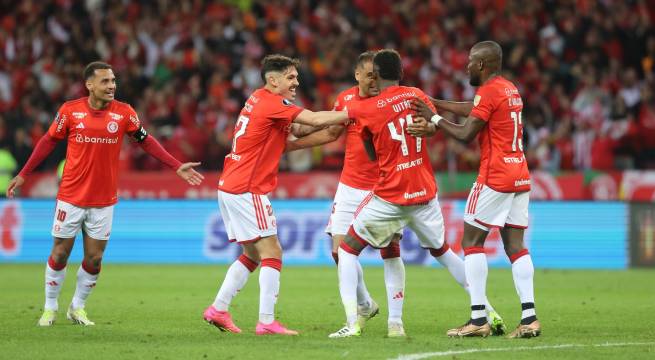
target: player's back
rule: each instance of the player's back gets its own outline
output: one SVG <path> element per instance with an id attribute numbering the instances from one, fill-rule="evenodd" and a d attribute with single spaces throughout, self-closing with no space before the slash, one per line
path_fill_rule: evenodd
<path id="1" fill-rule="evenodd" d="M 379 171 L 379 179 L 373 191 L 379 197 L 390 202 L 401 205 L 411 205 L 427 202 L 436 196 L 437 187 L 427 151 L 424 143 L 424 139 L 411 136 L 406 131 L 407 126 L 414 120 L 410 106 L 412 99 L 418 98 L 429 104 L 429 99 L 420 89 L 402 86 L 391 86 L 381 91 L 378 96 L 361 101 L 355 112 L 364 138 L 371 138 L 378 159 Z"/>
<path id="2" fill-rule="evenodd" d="M 480 144 L 481 152 L 480 170 L 477 182 L 488 186 L 496 191 L 505 192 L 520 192 L 530 190 L 530 175 L 523 151 L 522 139 L 523 131 L 522 118 L 521 114 L 523 106 L 521 97 L 518 90 L 513 83 L 499 75 L 489 80 L 478 89 L 474 101 L 474 107 L 470 115 L 488 122 L 481 131 L 478 140 Z"/>
<path id="3" fill-rule="evenodd" d="M 239 115 L 234 132 L 232 150 L 225 158 L 223 173 L 219 181 L 219 189 L 226 192 L 237 194 L 248 192 L 259 194 L 265 194 L 273 190 L 277 184 L 277 177 L 279 162 L 285 146 L 291 123 L 303 109 L 293 104 L 279 95 L 273 93 L 266 89 L 262 88 L 257 90 L 249 97 Z"/>
<path id="4" fill-rule="evenodd" d="M 350 122 L 345 128 L 346 143 L 343 169 L 340 178 L 340 182 L 351 187 L 364 190 L 369 190 L 373 188 L 377 181 L 379 174 L 378 166 L 377 162 L 370 160 L 367 155 L 360 136 L 359 123 L 355 122 Z M 364 99 L 359 96 L 359 87 L 355 86 L 341 92 L 338 96 L 333 109 L 340 111 Z"/>

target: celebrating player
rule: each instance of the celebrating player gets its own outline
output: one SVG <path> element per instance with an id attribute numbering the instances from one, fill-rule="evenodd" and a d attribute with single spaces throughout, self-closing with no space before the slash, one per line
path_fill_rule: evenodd
<path id="1" fill-rule="evenodd" d="M 239 115 L 234 133 L 232 151 L 226 156 L 223 173 L 219 181 L 218 199 L 220 210 L 230 241 L 237 242 L 242 246 L 243 253 L 230 267 L 214 301 L 204 312 L 204 319 L 221 330 L 236 333 L 242 332 L 233 322 L 228 309 L 232 299 L 245 284 L 250 273 L 262 262 L 259 279 L 260 287 L 259 319 L 255 331 L 257 335 L 273 334 L 298 335 L 296 331 L 288 329 L 274 319 L 274 309 L 279 290 L 282 252 L 277 236 L 276 220 L 267 194 L 275 188 L 279 163 L 292 122 L 317 127 L 346 123 L 349 115 L 344 111 L 329 111 L 313 112 L 294 105 L 298 84 L 298 61 L 281 55 L 270 55 L 263 58 L 261 73 L 265 86 L 257 90 L 249 97 Z"/>
<path id="2" fill-rule="evenodd" d="M 346 142 L 344 164 L 333 204 L 333 209 L 325 232 L 332 236 L 332 255 L 336 264 L 339 264 L 337 251 L 340 243 L 346 235 L 358 207 L 374 187 L 379 175 L 377 162 L 369 159 L 363 146 L 356 123 L 352 122 L 345 126 L 335 125 L 287 143 L 287 151 L 316 146 L 335 141 L 346 131 Z M 403 262 L 400 256 L 399 234 L 395 234 L 391 243 L 380 251 L 384 264 L 384 275 L 389 309 L 388 322 L 388 337 L 405 336 L 401 319 L 404 299 L 405 271 Z M 373 58 L 376 52 L 368 51 L 359 55 L 355 69 L 355 78 L 358 84 L 340 93 L 334 105 L 334 110 L 342 110 L 362 99 L 375 96 L 379 93 L 373 73 Z M 379 306 L 371 297 L 365 284 L 361 264 L 357 261 L 357 303 L 358 323 L 362 329 L 367 321 L 379 313 Z"/>
<path id="3" fill-rule="evenodd" d="M 199 185 L 204 177 L 193 169 L 198 163 L 181 163 L 167 152 L 154 137 L 148 135 L 142 126 L 134 109 L 128 104 L 115 100 L 116 80 L 111 65 L 101 62 L 92 62 L 86 66 L 83 75 L 90 96 L 66 102 L 62 105 L 47 133 L 41 138 L 21 172 L 11 181 L 6 196 L 13 197 L 16 189 L 24 183 L 25 179 L 52 151 L 60 140 L 67 139 L 66 161 L 58 194 L 52 233 L 54 244 L 45 270 L 45 307 L 38 326 L 50 326 L 55 322 L 58 309 L 58 299 L 65 276 L 67 262 L 77 234 L 81 228 L 83 234 L 84 258 L 77 274 L 77 283 L 72 302 L 67 311 L 67 318 L 78 325 L 95 325 L 88 318 L 85 308 L 86 300 L 95 286 L 101 269 L 102 258 L 111 230 L 114 205 L 117 201 L 117 184 L 119 155 L 124 135 L 128 134 L 149 154 L 176 171 L 178 175 L 192 185 Z"/>
<path id="4" fill-rule="evenodd" d="M 521 302 L 522 310 L 521 322 L 515 330 L 509 334 L 509 338 L 523 338 L 539 336 L 541 328 L 536 316 L 534 304 L 533 278 L 534 270 L 531 258 L 523 243 L 524 230 L 528 227 L 528 212 L 530 177 L 522 146 L 522 99 L 514 84 L 501 76 L 502 48 L 496 43 L 489 40 L 475 44 L 471 49 L 467 68 L 471 86 L 479 86 L 473 102 L 457 102 L 434 100 L 428 105 L 420 101 L 415 101 L 412 106 L 424 119 L 431 119 L 431 124 L 423 120 L 409 126 L 408 131 L 411 135 L 422 136 L 433 133 L 437 127 L 456 139 L 469 142 L 479 133 L 481 156 L 480 171 L 467 200 L 462 245 L 464 249 L 466 276 L 470 287 L 471 307 L 471 319 L 463 326 L 447 331 L 448 336 L 487 336 L 491 330 L 485 319 L 486 280 L 488 272 L 484 243 L 491 227 L 499 227 L 506 253 L 512 264 L 513 279 Z M 467 117 L 462 125 L 451 123 L 435 113 L 433 106 Z"/>
<path id="5" fill-rule="evenodd" d="M 445 244 L 443 219 L 436 195 L 437 188 L 429 158 L 421 139 L 405 135 L 406 126 L 414 121 L 410 108 L 410 100 L 417 97 L 428 99 L 420 89 L 398 85 L 402 75 L 401 58 L 395 50 L 381 50 L 373 58 L 374 75 L 380 94 L 375 97 L 364 99 L 350 105 L 349 111 L 356 122 L 370 158 L 378 160 L 379 174 L 378 179 L 372 191 L 361 204 L 344 240 L 338 248 L 339 262 L 338 266 L 340 291 L 346 314 L 346 326 L 329 336 L 333 338 L 359 336 L 362 331 L 357 321 L 357 258 L 363 249 L 369 244 L 379 249 L 388 246 L 393 235 L 405 226 L 410 227 L 417 235 L 422 247 L 427 248 L 434 257 L 451 272 L 460 285 L 466 288 L 463 261 Z"/>

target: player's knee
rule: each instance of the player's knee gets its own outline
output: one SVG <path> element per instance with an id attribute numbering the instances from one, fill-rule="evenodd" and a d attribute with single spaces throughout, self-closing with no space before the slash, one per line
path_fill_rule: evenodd
<path id="1" fill-rule="evenodd" d="M 360 239 L 354 236 L 349 233 L 344 239 L 341 243 L 339 247 L 345 251 L 354 255 L 358 256 L 361 252 L 366 246 L 367 244 Z"/>
<path id="2" fill-rule="evenodd" d="M 89 255 L 85 257 L 82 263 L 82 268 L 88 273 L 94 275 L 99 273 L 101 269 L 102 255 L 103 254 L 92 254 L 94 255 Z"/>
<path id="3" fill-rule="evenodd" d="M 519 244 L 509 244 L 505 246 L 505 251 L 507 256 L 511 259 L 515 257 L 520 256 L 528 250 L 526 249 L 525 249 L 521 243 L 517 243 Z"/>
<path id="4" fill-rule="evenodd" d="M 54 262 L 60 264 L 66 264 L 68 259 L 70 255 L 70 250 L 64 247 L 54 247 L 51 253 L 51 257 Z"/>
<path id="5" fill-rule="evenodd" d="M 396 258 L 400 257 L 400 247 L 398 242 L 391 242 L 387 247 L 380 250 L 381 258 L 386 259 Z"/>

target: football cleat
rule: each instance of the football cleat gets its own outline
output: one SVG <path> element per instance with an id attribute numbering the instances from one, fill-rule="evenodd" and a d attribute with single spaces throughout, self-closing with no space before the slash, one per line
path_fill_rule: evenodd
<path id="1" fill-rule="evenodd" d="M 51 326 L 55 323 L 56 319 L 57 311 L 53 310 L 44 310 L 44 311 L 41 317 L 38 322 L 38 326 L 44 326 L 42 327 Z"/>
<path id="2" fill-rule="evenodd" d="M 363 329 L 367 321 L 379 314 L 379 306 L 375 301 L 371 299 L 371 303 L 369 307 L 358 306 L 357 317 L 357 322 L 360 328 L 360 330 Z"/>
<path id="3" fill-rule="evenodd" d="M 352 327 L 347 326 L 347 325 L 342 328 L 336 332 L 333 333 L 328 336 L 330 338 L 342 338 L 360 336 L 361 334 L 361 329 L 359 325 L 360 324 L 355 323 Z"/>
<path id="4" fill-rule="evenodd" d="M 203 315 L 204 320 L 210 324 L 216 327 L 220 330 L 224 332 L 241 333 L 241 329 L 236 326 L 232 320 L 229 312 L 225 311 L 219 311 L 215 309 L 211 304 L 205 311 Z"/>
<path id="5" fill-rule="evenodd" d="M 258 321 L 256 328 L 256 332 L 255 330 L 256 335 L 288 335 L 292 336 L 299 335 L 298 331 L 288 329 L 283 325 L 276 320 L 269 324 L 264 324 Z"/>
<path id="6" fill-rule="evenodd" d="M 495 336 L 500 336 L 506 334 L 506 326 L 501 316 L 495 311 L 492 311 L 487 314 L 488 321 L 491 328 L 491 334 Z"/>
<path id="7" fill-rule="evenodd" d="M 487 323 L 482 324 L 484 325 L 479 326 L 472 324 L 470 320 L 467 323 L 457 328 L 451 329 L 447 331 L 447 336 L 452 337 L 486 337 L 490 335 L 491 331 L 491 326 Z"/>
<path id="8" fill-rule="evenodd" d="M 526 325 L 519 324 L 515 330 L 506 337 L 510 338 L 527 338 L 536 337 L 541 334 L 541 328 L 540 323 L 537 319 L 531 323 Z"/>
<path id="9" fill-rule="evenodd" d="M 87 326 L 92 326 L 96 324 L 90 320 L 89 320 L 86 312 L 83 308 L 73 309 L 72 305 L 68 308 L 67 315 L 67 319 L 73 322 L 73 324 L 77 324 Z"/>
<path id="10" fill-rule="evenodd" d="M 388 332 L 387 337 L 391 338 L 404 337 L 406 336 L 403 325 L 402 323 L 389 323 L 388 326 Z"/>

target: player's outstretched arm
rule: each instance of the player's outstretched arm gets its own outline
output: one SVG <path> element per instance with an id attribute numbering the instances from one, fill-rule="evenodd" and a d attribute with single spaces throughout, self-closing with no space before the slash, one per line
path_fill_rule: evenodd
<path id="1" fill-rule="evenodd" d="M 198 162 L 189 162 L 183 164 L 178 168 L 176 172 L 178 176 L 179 176 L 186 181 L 191 185 L 200 185 L 205 177 L 192 168 L 198 166 L 202 163 Z"/>
<path id="2" fill-rule="evenodd" d="M 482 120 L 475 117 L 470 117 L 466 118 L 463 124 L 455 124 L 443 118 L 437 114 L 426 104 L 422 101 L 415 98 L 412 102 L 412 110 L 416 112 L 418 116 L 428 119 L 436 126 L 452 137 L 456 139 L 467 143 L 473 140 L 479 131 L 487 124 Z M 408 125 L 408 131 L 411 135 L 410 127 Z"/>
<path id="3" fill-rule="evenodd" d="M 349 120 L 349 116 L 348 112 L 344 111 L 321 111 L 315 112 L 305 109 L 300 112 L 293 121 L 301 124 L 318 127 L 341 124 L 346 124 Z"/>
<path id="4" fill-rule="evenodd" d="M 437 109 L 453 113 L 459 116 L 468 116 L 473 108 L 473 103 L 470 101 L 463 102 L 459 102 L 436 99 L 430 97 L 430 100 Z"/>
<path id="5" fill-rule="evenodd" d="M 13 198 L 15 195 L 15 190 L 24 184 L 26 176 L 29 176 L 54 149 L 57 145 L 58 139 L 51 137 L 47 132 L 38 142 L 28 160 L 17 176 L 12 179 L 9 184 L 5 195 L 9 198 Z"/>
<path id="6" fill-rule="evenodd" d="M 176 171 L 177 174 L 191 185 L 199 185 L 205 177 L 192 168 L 201 164 L 198 162 L 191 162 L 183 164 L 164 149 L 162 145 L 153 137 L 146 134 L 146 135 L 137 137 L 137 142 L 145 152 L 159 160 L 161 162 L 165 164 L 170 168 Z M 137 133 L 145 134 L 145 132 L 140 129 Z"/>
<path id="7" fill-rule="evenodd" d="M 307 136 L 313 133 L 321 130 L 325 128 L 326 127 L 317 127 L 305 125 L 298 123 L 292 123 L 291 129 L 291 133 L 297 138 L 299 138 Z"/>
<path id="8" fill-rule="evenodd" d="M 311 147 L 318 146 L 332 142 L 339 138 L 345 128 L 343 125 L 333 125 L 329 127 L 312 133 L 308 135 L 292 141 L 287 141 L 285 152 L 288 152 Z"/>

